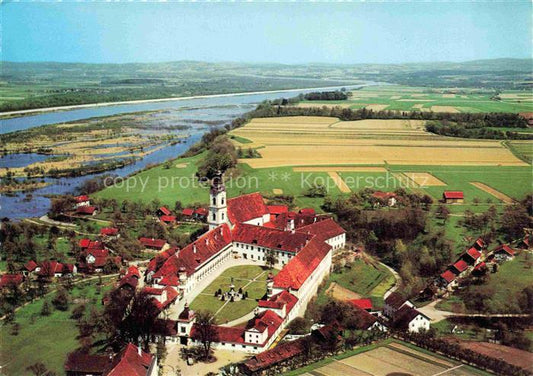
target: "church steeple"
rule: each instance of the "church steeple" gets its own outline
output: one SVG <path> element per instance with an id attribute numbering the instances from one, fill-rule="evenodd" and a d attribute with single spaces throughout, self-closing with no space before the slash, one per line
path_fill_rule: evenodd
<path id="1" fill-rule="evenodd" d="M 209 214 L 208 221 L 210 230 L 228 221 L 227 214 L 226 191 L 223 179 L 222 172 L 218 171 L 213 178 L 211 184 L 210 195 L 210 199 Z"/>

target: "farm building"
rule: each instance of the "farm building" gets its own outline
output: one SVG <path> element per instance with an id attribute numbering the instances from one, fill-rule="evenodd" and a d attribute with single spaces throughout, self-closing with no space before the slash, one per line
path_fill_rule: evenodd
<path id="1" fill-rule="evenodd" d="M 84 215 L 88 215 L 93 216 L 97 214 L 98 213 L 98 209 L 94 206 L 93 206 L 83 205 L 85 206 L 80 206 L 76 208 L 76 214 Z"/>
<path id="2" fill-rule="evenodd" d="M 510 260 L 514 257 L 515 253 L 515 251 L 505 244 L 504 244 L 494 249 L 492 253 L 496 262 L 501 262 L 505 261 Z"/>
<path id="3" fill-rule="evenodd" d="M 459 203 L 463 203 L 464 201 L 464 195 L 462 191 L 444 191 L 443 196 L 443 201 L 448 204 Z"/>
<path id="4" fill-rule="evenodd" d="M 114 356 L 104 355 L 90 355 L 86 353 L 76 352 L 68 354 L 64 367 L 67 376 L 113 376 L 117 375 L 140 376 L 154 376 L 158 375 L 157 358 L 149 353 L 143 352 L 140 348 L 129 343 L 120 353 Z"/>
<path id="5" fill-rule="evenodd" d="M 79 195 L 81 196 L 76 196 L 74 199 L 76 203 L 75 204 L 75 208 L 77 208 L 83 206 L 90 206 L 90 200 L 89 196 L 85 195 Z"/>
<path id="6" fill-rule="evenodd" d="M 148 251 L 163 251 L 169 248 L 169 245 L 166 240 L 162 239 L 149 238 L 145 237 L 140 237 L 139 241 L 144 248 Z"/>
<path id="7" fill-rule="evenodd" d="M 426 331 L 430 329 L 430 318 L 425 315 L 414 308 L 404 305 L 396 312 L 395 317 L 393 321 L 393 326 L 397 329 L 399 329 L 415 333 L 422 331 Z"/>
<path id="8" fill-rule="evenodd" d="M 383 314 L 390 319 L 395 319 L 397 312 L 404 306 L 410 307 L 414 307 L 413 303 L 406 299 L 400 294 L 395 292 L 393 292 L 387 296 L 384 301 Z"/>

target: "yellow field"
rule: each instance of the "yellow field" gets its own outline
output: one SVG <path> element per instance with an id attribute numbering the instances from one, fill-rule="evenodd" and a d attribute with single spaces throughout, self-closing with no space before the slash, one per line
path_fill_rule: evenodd
<path id="1" fill-rule="evenodd" d="M 446 184 L 439 179 L 432 175 L 428 173 L 421 173 L 405 172 L 403 174 L 413 181 L 419 186 L 423 187 L 432 186 L 445 186 Z"/>
<path id="2" fill-rule="evenodd" d="M 401 375 L 418 375 L 422 376 L 431 375 L 439 375 L 470 376 L 478 374 L 462 365 L 413 349 L 402 344 L 393 343 L 341 360 L 336 360 L 326 365 L 304 374 L 304 376 L 316 375 L 333 376 L 341 375 L 352 376 L 378 376 Z"/>
<path id="3" fill-rule="evenodd" d="M 355 167 L 347 166 L 340 166 L 342 167 L 334 166 L 323 166 L 321 167 L 297 167 L 293 168 L 293 172 L 325 172 L 329 171 L 344 172 L 387 172 L 386 168 L 382 167 L 362 166 L 353 166 Z"/>
<path id="4" fill-rule="evenodd" d="M 244 127 L 236 129 L 232 133 L 252 141 L 247 147 L 258 148 L 262 158 L 241 160 L 254 168 L 292 166 L 354 165 L 360 164 L 373 165 L 388 164 L 411 165 L 486 165 L 523 166 L 528 165 L 517 158 L 497 140 L 482 140 L 454 139 L 427 133 L 423 127 L 423 121 L 409 120 L 367 120 L 343 122 L 331 117 L 284 117 L 274 118 L 254 119 Z"/>

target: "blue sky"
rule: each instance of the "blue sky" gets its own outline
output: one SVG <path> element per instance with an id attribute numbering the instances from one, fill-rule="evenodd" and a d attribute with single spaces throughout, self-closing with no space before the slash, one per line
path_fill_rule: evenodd
<path id="1" fill-rule="evenodd" d="M 528 1 L 507 3 L 475 3 L 466 1 L 441 3 L 180 3 L 173 2 L 163 3 L 101 3 L 43 3 L 5 2 L 1 5 L 2 17 L 2 61 L 47 61 L 113 63 L 189 60 L 220 61 L 299 63 L 315 62 L 336 63 L 391 63 L 433 61 L 462 61 L 487 58 L 512 57 L 531 57 L 532 4 Z"/>

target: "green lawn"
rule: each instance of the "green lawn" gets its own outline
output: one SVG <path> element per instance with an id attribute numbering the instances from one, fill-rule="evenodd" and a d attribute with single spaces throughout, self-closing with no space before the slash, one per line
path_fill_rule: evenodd
<path id="1" fill-rule="evenodd" d="M 339 176 L 341 176 L 344 181 L 353 192 L 367 188 L 388 192 L 393 191 L 401 187 L 400 182 L 389 172 L 339 172 Z"/>
<path id="2" fill-rule="evenodd" d="M 72 310 L 76 305 L 71 303 L 69 310 L 65 312 L 54 310 L 50 316 L 41 316 L 40 313 L 44 300 L 40 299 L 26 306 L 17 311 L 15 319 L 20 325 L 20 330 L 17 336 L 10 335 L 11 325 L 0 325 L 0 363 L 5 366 L 6 374 L 11 375 L 31 375 L 24 369 L 28 366 L 37 362 L 42 362 L 51 370 L 60 375 L 64 374 L 63 365 L 67 354 L 80 346 L 77 340 L 78 331 L 75 325 L 75 321 L 70 318 Z M 97 294 L 96 280 L 73 287 L 71 297 L 87 299 L 87 315 L 91 306 L 101 309 L 101 305 L 99 301 L 109 286 L 102 287 L 100 294 Z M 51 302 L 53 294 L 47 297 Z"/>
<path id="3" fill-rule="evenodd" d="M 325 302 L 327 298 L 325 292 L 333 282 L 364 297 L 368 297 L 372 299 L 375 305 L 381 306 L 384 293 L 395 283 L 395 279 L 391 272 L 381 265 L 374 266 L 367 263 L 362 260 L 356 259 L 350 268 L 344 268 L 341 273 L 332 272 L 329 276 L 323 289 L 319 292 L 318 303 Z"/>
<path id="4" fill-rule="evenodd" d="M 209 190 L 208 185 L 201 186 L 194 176 L 197 170 L 197 165 L 205 153 L 189 158 L 181 158 L 174 161 L 171 168 L 167 169 L 162 165 L 141 172 L 131 177 L 122 186 L 112 186 L 94 194 L 95 197 L 104 198 L 114 198 L 119 202 L 126 200 L 138 200 L 146 203 L 156 198 L 166 205 L 173 207 L 178 199 L 185 206 L 198 202 L 207 204 L 209 196 Z M 246 193 L 259 192 L 272 195 L 274 189 L 282 189 L 283 194 L 291 194 L 295 196 L 295 204 L 299 207 L 312 207 L 319 210 L 324 199 L 306 197 L 304 194 L 309 185 L 315 182 L 324 183 L 328 188 L 330 194 L 334 196 L 342 194 L 326 172 L 300 173 L 293 172 L 292 167 L 254 169 L 243 163 L 238 165 L 240 174 L 226 184 L 228 197 L 234 197 Z M 185 167 L 175 167 L 184 164 L 188 165 Z"/>
<path id="5" fill-rule="evenodd" d="M 236 319 L 245 315 L 252 311 L 257 305 L 257 300 L 263 297 L 266 292 L 266 281 L 270 270 L 259 266 L 251 265 L 245 266 L 237 266 L 227 269 L 220 275 L 195 298 L 191 304 L 191 308 L 195 310 L 206 310 L 215 313 L 223 306 L 225 307 L 216 315 L 217 323 L 223 323 Z M 248 293 L 248 299 L 235 302 L 229 302 L 224 306 L 225 303 L 214 297 L 214 293 L 219 289 L 225 292 L 229 291 L 232 282 L 237 292 L 241 288 Z M 274 269 L 272 274 L 277 274 L 278 271 Z"/>

